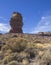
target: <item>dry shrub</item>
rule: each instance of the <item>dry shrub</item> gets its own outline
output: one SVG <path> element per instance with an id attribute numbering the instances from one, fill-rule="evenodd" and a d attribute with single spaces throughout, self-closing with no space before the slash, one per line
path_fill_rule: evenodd
<path id="1" fill-rule="evenodd" d="M 34 43 L 41 43 L 41 41 L 37 40 L 35 40 Z"/>
<path id="2" fill-rule="evenodd" d="M 14 38 L 10 39 L 7 43 L 7 44 L 12 51 L 16 51 L 19 52 L 23 51 L 26 47 L 27 45 L 27 41 L 25 39 L 21 38 Z"/>
<path id="3" fill-rule="evenodd" d="M 4 52 L 0 51 L 0 60 L 2 60 L 4 56 L 3 57 L 3 53 Z"/>
<path id="4" fill-rule="evenodd" d="M 7 64 L 8 65 L 18 65 L 18 62 L 16 61 L 12 61 Z"/>
<path id="5" fill-rule="evenodd" d="M 8 45 L 4 45 L 3 47 L 2 45 L 1 51 L 5 51 L 9 49 L 9 46 Z"/>
<path id="6" fill-rule="evenodd" d="M 12 61 L 17 59 L 17 53 L 13 53 L 9 54 L 9 55 L 4 57 L 3 62 L 3 64 L 7 64 Z"/>
<path id="7" fill-rule="evenodd" d="M 28 59 L 23 59 L 22 61 L 23 65 L 28 65 L 29 63 Z"/>
<path id="8" fill-rule="evenodd" d="M 39 64 L 40 65 L 51 65 L 51 48 L 49 48 L 45 51 L 44 52 L 44 53 L 41 58 Z"/>

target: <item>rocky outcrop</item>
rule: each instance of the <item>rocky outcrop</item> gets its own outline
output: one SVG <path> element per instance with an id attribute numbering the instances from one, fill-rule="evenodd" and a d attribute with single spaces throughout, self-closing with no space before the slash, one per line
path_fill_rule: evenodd
<path id="1" fill-rule="evenodd" d="M 47 36 L 51 36 L 51 32 L 38 32 L 38 35 Z"/>
<path id="2" fill-rule="evenodd" d="M 8 32 L 13 33 L 23 33 L 22 29 L 23 25 L 23 19 L 21 14 L 17 12 L 13 12 L 10 22 L 11 30 Z"/>

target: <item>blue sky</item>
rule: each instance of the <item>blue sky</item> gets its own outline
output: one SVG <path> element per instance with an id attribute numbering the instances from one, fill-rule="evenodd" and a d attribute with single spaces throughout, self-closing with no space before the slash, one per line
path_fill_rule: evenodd
<path id="1" fill-rule="evenodd" d="M 23 24 L 24 22 L 23 31 L 25 33 L 31 33 L 44 32 L 51 31 L 51 0 L 0 0 L 0 33 L 3 32 L 1 33 L 5 33 L 9 31 L 10 29 L 9 23 L 11 16 L 14 11 L 19 12 L 22 14 L 23 18 Z"/>

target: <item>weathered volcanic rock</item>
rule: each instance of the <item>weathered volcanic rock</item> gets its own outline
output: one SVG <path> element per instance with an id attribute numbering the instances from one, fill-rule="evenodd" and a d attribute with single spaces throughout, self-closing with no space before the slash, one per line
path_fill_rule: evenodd
<path id="1" fill-rule="evenodd" d="M 10 33 L 23 33 L 22 29 L 23 25 L 23 21 L 22 16 L 20 13 L 16 12 L 14 12 L 11 18 L 10 23 L 11 28 Z"/>

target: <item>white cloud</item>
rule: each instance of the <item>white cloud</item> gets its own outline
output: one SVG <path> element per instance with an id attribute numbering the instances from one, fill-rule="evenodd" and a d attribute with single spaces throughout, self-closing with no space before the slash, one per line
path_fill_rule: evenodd
<path id="1" fill-rule="evenodd" d="M 4 23 L 1 23 L 0 21 L 0 33 L 5 33 L 9 31 L 10 30 L 10 26 L 8 24 Z M 6 17 L 1 17 L 0 15 L 0 19 L 5 21 L 9 19 L 4 18 Z"/>
<path id="2" fill-rule="evenodd" d="M 8 20 L 6 18 L 2 17 L 0 17 L 0 19 L 4 20 Z"/>
<path id="3" fill-rule="evenodd" d="M 5 33 L 9 31 L 10 30 L 10 26 L 9 25 L 4 23 L 0 23 L 0 32 Z"/>
<path id="4" fill-rule="evenodd" d="M 42 17 L 41 18 L 41 19 L 38 24 L 32 32 L 32 33 L 45 32 L 51 31 L 51 16 L 44 16 Z"/>
<path id="5" fill-rule="evenodd" d="M 41 16 L 41 19 L 45 19 L 44 15 L 42 18 Z"/>

